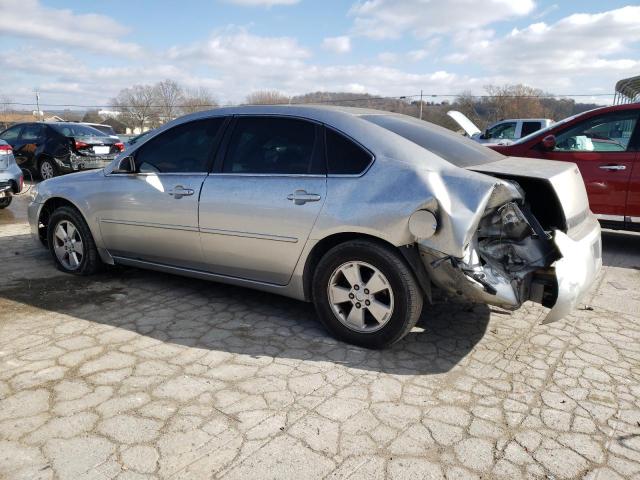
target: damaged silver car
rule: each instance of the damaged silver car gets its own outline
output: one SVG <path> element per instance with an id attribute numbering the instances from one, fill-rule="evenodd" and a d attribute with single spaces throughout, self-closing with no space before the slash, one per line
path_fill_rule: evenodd
<path id="1" fill-rule="evenodd" d="M 33 234 L 49 248 L 58 267 L 66 272 L 85 275 L 97 271 L 103 263 L 129 265 L 239 285 L 313 302 L 324 325 L 338 338 L 366 347 L 381 348 L 397 342 L 413 328 L 435 287 L 470 300 L 515 310 L 528 300 L 550 308 L 545 322 L 558 320 L 572 310 L 591 286 L 601 265 L 600 226 L 590 211 L 582 178 L 574 164 L 505 157 L 443 128 L 402 115 L 372 110 L 310 106 L 248 106 L 213 110 L 185 116 L 158 129 L 114 160 L 107 168 L 47 180 L 39 185 L 28 211 Z"/>

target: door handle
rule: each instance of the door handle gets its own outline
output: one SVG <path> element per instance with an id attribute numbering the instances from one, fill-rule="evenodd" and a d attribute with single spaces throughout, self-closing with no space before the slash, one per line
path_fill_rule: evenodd
<path id="1" fill-rule="evenodd" d="M 626 166 L 617 164 L 618 165 L 602 165 L 598 167 L 603 170 L 614 171 L 619 171 L 626 170 Z"/>
<path id="2" fill-rule="evenodd" d="M 167 193 L 172 196 L 176 199 L 179 199 L 185 196 L 190 196 L 194 194 L 194 190 L 192 189 L 186 189 L 182 186 L 180 185 L 176 185 L 173 190 L 168 191 Z"/>
<path id="3" fill-rule="evenodd" d="M 320 200 L 321 196 L 317 194 L 312 193 L 308 193 L 304 190 L 296 190 L 291 194 L 287 195 L 287 200 L 294 201 L 295 205 L 302 205 L 308 202 L 315 202 Z"/>

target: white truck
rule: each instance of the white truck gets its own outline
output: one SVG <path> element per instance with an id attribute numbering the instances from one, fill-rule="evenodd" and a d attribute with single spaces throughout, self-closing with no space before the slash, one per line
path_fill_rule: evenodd
<path id="1" fill-rule="evenodd" d="M 451 110 L 446 113 L 450 117 L 465 131 L 467 136 L 476 141 L 483 144 L 490 144 L 507 145 L 521 138 L 539 130 L 550 126 L 555 122 L 550 119 L 529 118 L 523 119 L 507 119 L 501 120 L 489 126 L 484 133 L 467 117 L 462 112 Z"/>

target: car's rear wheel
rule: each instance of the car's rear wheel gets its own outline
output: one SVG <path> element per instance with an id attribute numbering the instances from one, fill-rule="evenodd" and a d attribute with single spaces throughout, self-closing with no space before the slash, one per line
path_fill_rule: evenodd
<path id="1" fill-rule="evenodd" d="M 333 335 L 344 341 L 368 348 L 384 348 L 402 339 L 415 325 L 421 313 L 423 304 L 423 294 L 412 272 L 400 254 L 393 248 L 376 242 L 365 240 L 358 240 L 340 244 L 327 252 L 316 267 L 312 288 L 314 304 L 322 322 Z"/>
<path id="2" fill-rule="evenodd" d="M 7 207 L 11 204 L 12 200 L 12 196 L 5 196 L 7 197 L 0 198 L 0 209 L 3 209 Z"/>
<path id="3" fill-rule="evenodd" d="M 88 226 L 80 213 L 72 207 L 60 207 L 54 211 L 50 217 L 47 230 L 48 245 L 58 268 L 65 272 L 80 275 L 91 275 L 100 269 L 101 263 L 94 241 Z"/>
<path id="4" fill-rule="evenodd" d="M 42 180 L 46 180 L 54 177 L 57 175 L 57 171 L 56 167 L 54 163 L 51 159 L 47 158 L 43 158 L 40 162 L 39 167 L 39 174 Z"/>

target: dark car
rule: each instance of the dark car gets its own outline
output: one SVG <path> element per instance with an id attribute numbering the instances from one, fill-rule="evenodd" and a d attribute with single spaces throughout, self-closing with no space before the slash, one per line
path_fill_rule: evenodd
<path id="1" fill-rule="evenodd" d="M 114 159 L 117 154 L 124 150 L 124 144 L 118 139 L 105 134 L 92 127 L 83 124 L 62 122 L 50 123 L 33 122 L 14 125 L 0 133 L 0 138 L 12 146 L 15 158 L 19 166 L 38 173 L 43 180 L 62 174 L 87 169 L 102 168 Z"/>
<path id="2" fill-rule="evenodd" d="M 602 225 L 607 228 L 640 231 L 640 103 L 634 103 L 600 108 L 579 114 L 559 122 L 546 129 L 531 134 L 510 145 L 493 145 L 489 147 L 507 156 L 528 157 L 576 163 L 585 182 L 592 212 L 598 217 Z"/>

